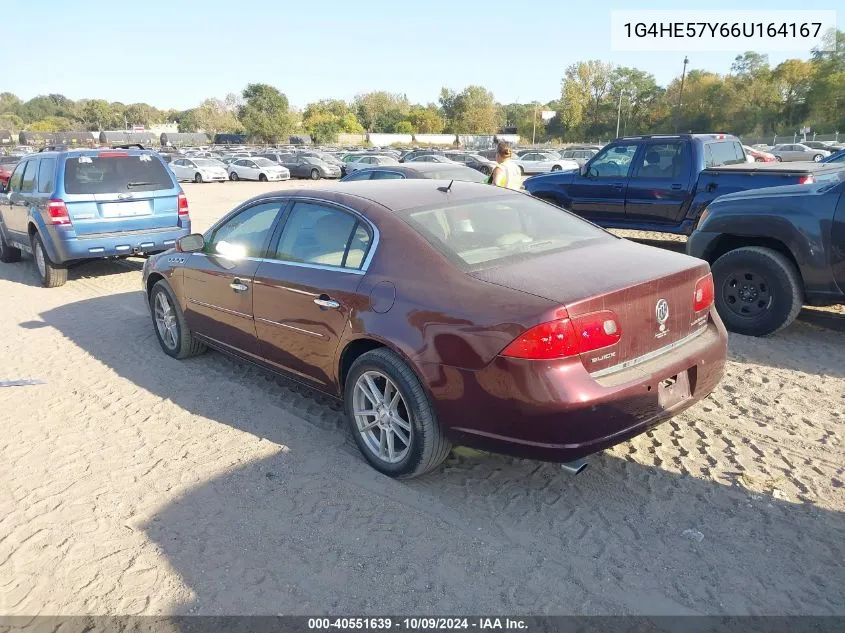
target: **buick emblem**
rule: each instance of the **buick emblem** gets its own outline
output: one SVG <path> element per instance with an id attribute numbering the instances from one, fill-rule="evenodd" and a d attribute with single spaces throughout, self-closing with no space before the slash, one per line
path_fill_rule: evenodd
<path id="1" fill-rule="evenodd" d="M 669 306 L 667 300 L 663 299 L 659 299 L 656 305 L 655 312 L 657 321 L 661 326 L 661 330 L 668 319 L 669 315 Z"/>

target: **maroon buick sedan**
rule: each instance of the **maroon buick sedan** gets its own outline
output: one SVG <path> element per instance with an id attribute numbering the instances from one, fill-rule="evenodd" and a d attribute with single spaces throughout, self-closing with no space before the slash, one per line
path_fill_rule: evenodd
<path id="1" fill-rule="evenodd" d="M 440 465 L 453 443 L 519 456 L 568 463 L 633 437 L 706 397 L 724 375 L 727 334 L 713 307 L 713 283 L 706 261 L 627 241 L 529 195 L 476 183 L 423 180 L 351 182 L 261 195 L 238 206 L 204 234 L 182 237 L 176 249 L 148 259 L 143 280 L 156 334 L 165 353 L 180 359 L 199 353 L 208 346 L 283 373 L 344 401 L 350 429 L 364 456 L 378 470 L 390 476 L 417 476 Z"/>

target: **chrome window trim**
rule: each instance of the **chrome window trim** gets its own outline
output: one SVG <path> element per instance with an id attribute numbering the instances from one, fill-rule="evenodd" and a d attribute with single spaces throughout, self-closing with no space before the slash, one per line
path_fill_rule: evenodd
<path id="1" fill-rule="evenodd" d="M 709 327 L 705 326 L 697 331 L 679 340 L 639 357 L 590 373 L 591 378 L 599 378 L 622 370 L 631 368 L 646 362 L 688 343 L 705 333 Z"/>

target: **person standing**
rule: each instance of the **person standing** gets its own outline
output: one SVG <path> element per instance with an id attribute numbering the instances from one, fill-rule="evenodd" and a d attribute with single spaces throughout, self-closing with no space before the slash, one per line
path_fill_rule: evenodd
<path id="1" fill-rule="evenodd" d="M 513 151 L 511 145 L 504 141 L 499 141 L 497 145 L 497 151 L 496 160 L 498 164 L 493 170 L 490 177 L 490 184 L 505 188 L 516 190 L 521 189 L 522 183 L 522 174 L 520 169 L 513 159 Z"/>

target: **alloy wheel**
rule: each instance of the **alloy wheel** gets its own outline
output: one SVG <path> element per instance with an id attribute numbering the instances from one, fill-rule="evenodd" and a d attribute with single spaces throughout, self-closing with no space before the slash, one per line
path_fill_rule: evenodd
<path id="1" fill-rule="evenodd" d="M 369 451 L 380 460 L 391 464 L 400 462 L 408 455 L 413 438 L 413 430 L 409 413 L 404 398 L 394 382 L 380 371 L 371 370 L 363 373 L 355 383 L 352 406 L 357 429 Z"/>
<path id="2" fill-rule="evenodd" d="M 157 329 L 162 341 L 169 350 L 176 350 L 178 339 L 178 324 L 176 318 L 175 312 L 165 292 L 161 291 L 157 293 L 155 300 L 155 321 Z"/>
<path id="3" fill-rule="evenodd" d="M 45 256 L 43 248 L 39 243 L 35 243 L 34 254 L 37 268 L 42 278 L 46 277 L 47 273 Z"/>

